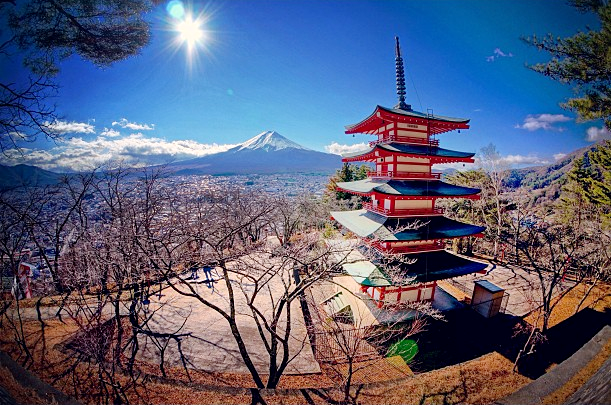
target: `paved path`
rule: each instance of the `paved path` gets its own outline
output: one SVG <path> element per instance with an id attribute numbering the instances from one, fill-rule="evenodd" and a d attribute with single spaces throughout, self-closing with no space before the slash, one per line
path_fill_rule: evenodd
<path id="1" fill-rule="evenodd" d="M 151 330 L 160 333 L 173 333 L 190 334 L 181 339 L 182 350 L 189 367 L 211 372 L 248 373 L 227 322 L 223 317 L 194 298 L 186 297 L 166 287 L 161 298 L 156 295 L 152 296 L 148 311 L 152 318 L 149 324 Z M 248 293 L 252 286 L 234 279 L 233 283 L 236 299 L 236 307 L 238 328 L 243 337 L 255 367 L 263 374 L 268 374 L 269 356 L 252 315 L 247 305 L 241 287 Z M 295 300 L 291 307 L 291 336 L 289 340 L 289 355 L 295 357 L 286 369 L 286 374 L 298 374 L 319 373 L 321 370 L 313 354 L 299 302 Z M 140 344 L 140 359 L 155 364 L 160 362 L 160 348 L 157 343 L 166 344 L 164 359 L 166 365 L 182 367 L 177 341 L 171 340 L 167 342 L 163 339 L 154 340 L 142 337 Z M 227 298 L 228 294 L 226 286 L 215 269 L 212 277 L 219 281 L 205 284 L 203 276 L 190 282 L 202 296 L 224 309 L 228 309 Z M 271 313 L 273 303 L 269 295 L 264 292 L 257 296 L 257 306 L 267 317 Z M 269 287 L 271 291 L 281 293 L 283 280 L 290 282 L 290 274 L 284 280 L 278 276 L 270 280 Z M 21 308 L 21 318 L 25 321 L 38 319 L 36 308 Z M 55 318 L 58 307 L 41 307 L 42 320 Z M 109 318 L 114 316 L 113 308 L 108 304 L 103 310 Z M 124 302 L 120 310 L 123 315 L 127 315 L 129 302 Z M 8 316 L 16 316 L 15 311 Z M 283 355 L 280 348 L 279 358 Z M 92 299 L 91 305 L 96 306 Z"/>
<path id="2" fill-rule="evenodd" d="M 182 339 L 182 350 L 191 368 L 214 372 L 248 373 L 226 320 L 214 310 L 204 305 L 194 298 L 184 296 L 170 289 L 166 289 L 161 299 L 153 298 L 149 307 L 150 314 L 154 312 L 151 323 L 151 329 L 158 332 L 171 333 L 187 333 L 191 335 Z M 236 302 L 237 324 L 255 366 L 261 373 L 266 374 L 269 366 L 269 356 L 240 287 L 248 293 L 252 286 L 234 279 L 233 283 Z M 286 374 L 298 374 L 317 373 L 321 371 L 311 349 L 299 301 L 295 300 L 291 306 L 291 336 L 289 340 L 289 355 L 295 357 L 287 367 Z M 223 309 L 228 309 L 228 291 L 224 281 L 220 280 L 214 283 L 196 283 L 202 279 L 191 282 L 201 296 Z M 140 355 L 142 360 L 157 364 L 160 359 L 160 349 L 152 339 L 143 339 Z M 166 364 L 174 366 L 182 366 L 176 341 L 170 341 L 165 351 Z M 269 316 L 272 310 L 272 301 L 269 294 L 262 292 L 257 297 L 257 307 L 265 314 Z M 271 291 L 283 291 L 280 277 L 275 277 L 269 283 Z M 156 343 L 165 343 L 162 339 Z"/>
<path id="3" fill-rule="evenodd" d="M 522 317 L 533 311 L 541 305 L 540 282 L 536 273 L 527 271 L 521 268 L 512 266 L 505 266 L 491 263 L 486 270 L 486 274 L 482 274 L 476 273 L 459 277 L 455 279 L 453 285 L 460 284 L 459 288 L 468 296 L 472 296 L 475 281 L 480 280 L 487 280 L 496 285 L 502 288 L 510 295 L 507 303 L 506 312 L 513 315 Z"/>

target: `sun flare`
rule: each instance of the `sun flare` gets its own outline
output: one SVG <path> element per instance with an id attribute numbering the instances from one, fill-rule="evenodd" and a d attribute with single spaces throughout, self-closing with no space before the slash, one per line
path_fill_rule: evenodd
<path id="1" fill-rule="evenodd" d="M 204 36 L 204 32 L 202 29 L 202 23 L 198 20 L 193 20 L 190 16 L 186 16 L 184 20 L 181 21 L 177 24 L 176 29 L 180 35 L 180 39 L 187 44 L 190 48 L 201 41 Z"/>

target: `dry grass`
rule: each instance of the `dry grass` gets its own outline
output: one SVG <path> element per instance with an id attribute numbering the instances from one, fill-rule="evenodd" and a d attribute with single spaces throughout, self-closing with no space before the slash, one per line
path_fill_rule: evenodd
<path id="1" fill-rule="evenodd" d="M 575 310 L 584 293 L 589 286 L 586 284 L 581 284 L 573 289 L 573 290 L 560 299 L 553 310 L 550 317 L 548 327 L 550 328 L 561 323 L 575 314 Z M 594 288 L 583 304 L 580 306 L 579 310 L 588 307 L 601 312 L 611 307 L 611 285 L 607 284 L 600 284 Z M 525 321 L 536 327 L 541 327 L 542 317 L 539 309 L 524 317 Z"/>
<path id="2" fill-rule="evenodd" d="M 360 399 L 362 403 L 387 403 L 391 404 L 418 403 L 424 395 L 429 403 L 442 401 L 445 392 L 447 398 L 463 398 L 470 403 L 492 402 L 516 390 L 530 380 L 520 375 L 512 373 L 512 363 L 497 353 L 492 353 L 473 361 L 406 378 L 409 368 L 403 364 L 398 364 L 382 359 L 357 373 L 356 384 L 376 382 L 381 386 L 376 388 L 367 388 L 362 391 Z M 250 403 L 251 397 L 247 390 L 232 391 L 231 387 L 253 387 L 251 376 L 244 374 L 225 374 L 198 372 L 190 372 L 193 384 L 188 384 L 182 369 L 170 369 L 167 376 L 178 381 L 171 383 L 164 383 L 148 380 L 129 392 L 130 402 L 136 403 L 215 404 L 229 404 Z M 75 324 L 48 321 L 45 330 L 46 345 L 45 358 L 46 367 L 34 367 L 33 371 L 49 383 L 52 375 L 59 373 L 69 355 L 58 350 L 58 344 L 67 341 L 78 329 Z M 282 377 L 280 388 L 332 387 L 338 384 L 323 374 Z M 326 403 L 322 396 L 310 395 L 294 391 L 281 393 L 264 393 L 263 397 L 268 404 L 287 404 Z M 79 375 L 78 396 L 95 391 L 95 378 L 91 378 L 91 365 L 79 364 L 76 371 Z M 34 352 L 39 363 L 41 354 L 40 325 L 36 322 L 29 322 L 24 325 L 31 347 L 38 348 Z M 72 377 L 67 376 L 53 384 L 68 395 L 75 395 Z M 3 350 L 11 352 L 16 358 L 17 352 L 10 341 L 11 335 L 6 330 L 0 337 Z M 326 394 L 339 398 L 339 391 L 331 389 L 323 390 Z M 129 384 L 129 379 L 117 375 L 117 380 L 123 384 Z M 90 397 L 84 401 L 95 402 L 95 398 Z M 23 403 L 36 403 L 32 398 Z M 30 395 L 24 387 L 23 395 Z M 402 383 L 393 383 L 399 377 Z M 13 387 L 13 391 L 20 392 L 19 388 Z"/>
<path id="3" fill-rule="evenodd" d="M 395 356 L 388 358 L 381 357 L 364 361 L 355 362 L 353 365 L 353 373 L 352 382 L 354 385 L 361 384 L 368 384 L 392 381 L 398 379 L 413 376 L 413 372 L 400 356 Z M 331 365 L 322 363 L 321 367 L 324 373 L 333 379 L 332 383 L 326 386 L 338 385 L 348 376 L 348 363 Z"/>
<path id="4" fill-rule="evenodd" d="M 543 404 L 556 404 L 563 403 L 597 372 L 604 363 L 611 355 L 611 339 L 605 345 L 601 351 L 582 369 L 577 373 L 560 388 L 544 398 L 543 399 Z"/>
<path id="5" fill-rule="evenodd" d="M 378 360 L 357 373 L 355 384 L 375 384 L 360 391 L 359 402 L 366 404 L 438 403 L 459 401 L 475 404 L 491 403 L 517 390 L 529 382 L 528 378 L 512 372 L 513 363 L 495 352 L 467 362 L 407 378 L 409 367 L 390 363 L 386 359 Z M 254 387 L 252 378 L 247 374 L 211 373 L 191 370 L 190 374 L 193 384 L 189 384 L 185 371 L 179 368 L 168 369 L 168 378 L 175 382 L 163 383 L 150 380 L 130 391 L 130 401 L 134 403 L 219 404 L 250 403 L 251 397 L 247 390 L 232 391 L 232 387 Z M 33 348 L 37 365 L 32 370 L 44 380 L 50 381 L 50 375 L 57 375 L 66 364 L 69 355 L 58 350 L 57 345 L 71 338 L 79 328 L 69 321 L 65 324 L 56 320 L 47 321 L 45 332 L 46 345 L 44 351 L 38 322 L 27 322 L 24 326 L 29 344 Z M 316 387 L 333 387 L 339 384 L 329 369 L 327 373 L 296 376 L 283 376 L 279 388 L 298 389 Z M 297 391 L 281 393 L 262 394 L 268 404 L 287 404 L 326 403 L 322 396 L 304 394 Z M 550 320 L 550 327 L 572 316 L 584 287 L 580 286 L 563 298 L 556 307 Z M 604 285 L 595 288 L 582 307 L 590 307 L 599 311 L 611 307 L 611 287 Z M 14 345 L 12 331 L 4 324 L 0 334 L 0 347 L 17 358 L 18 352 Z M 579 377 L 558 394 L 567 397 L 598 368 L 593 362 Z M 38 403 L 23 386 L 21 391 L 13 385 L 10 392 L 21 403 Z M 75 395 L 73 382 L 69 375 L 58 381 L 54 386 L 70 395 Z M 138 364 L 142 371 L 152 375 L 160 375 L 157 365 Z M 87 382 L 78 386 L 80 394 L 88 393 L 95 381 L 82 378 Z M 84 364 L 77 367 L 77 373 L 91 376 L 91 366 Z M 340 392 L 332 390 L 322 390 L 339 400 Z M 525 319 L 532 322 L 538 314 L 531 314 Z M 118 381 L 129 383 L 128 379 L 118 375 Z M 43 355 L 45 367 L 40 367 Z M 20 401 L 19 395 L 26 395 L 25 399 Z M 1 374 L 2 381 L 10 381 Z M 93 403 L 96 398 L 88 398 Z M 558 402 L 555 398 L 550 402 Z"/>
<path id="6" fill-rule="evenodd" d="M 491 403 L 515 391 L 531 381 L 526 377 L 512 372 L 513 363 L 498 353 L 493 352 L 471 361 L 418 375 L 414 378 L 397 384 L 390 384 L 380 388 L 365 389 L 360 399 L 362 403 L 408 404 L 421 403 L 425 404 L 452 403 L 460 402 L 472 404 L 484 404 Z"/>

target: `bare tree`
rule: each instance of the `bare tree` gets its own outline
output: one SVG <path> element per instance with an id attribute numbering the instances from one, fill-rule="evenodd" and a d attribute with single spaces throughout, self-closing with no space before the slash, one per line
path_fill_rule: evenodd
<path id="1" fill-rule="evenodd" d="M 484 193 L 484 198 L 489 197 L 493 203 L 495 220 L 493 226 L 495 232 L 493 249 L 493 256 L 497 259 L 499 252 L 499 245 L 501 241 L 503 229 L 505 225 L 505 217 L 504 213 L 505 203 L 502 196 L 503 192 L 503 181 L 508 172 L 508 168 L 493 143 L 481 149 L 480 158 L 480 164 L 490 179 L 487 183 L 489 190 Z"/>
<path id="2" fill-rule="evenodd" d="M 48 101 L 57 95 L 58 89 L 54 77 L 59 71 L 59 62 L 73 54 L 77 54 L 98 66 L 109 66 L 113 63 L 136 54 L 149 40 L 149 25 L 142 17 L 159 1 L 153 0 L 139 0 L 126 3 L 119 1 L 68 1 L 42 0 L 38 1 L 0 1 L 0 9 L 8 34 L 0 45 L 0 57 L 6 65 L 17 66 L 23 65 L 29 73 L 14 69 L 18 74 L 9 75 L 0 82 L 0 151 L 5 153 L 11 149 L 19 149 L 24 141 L 31 141 L 42 134 L 54 139 L 62 135 L 53 128 L 57 118 L 55 106 Z"/>
<path id="3" fill-rule="evenodd" d="M 427 303 L 411 303 L 401 309 L 411 309 L 414 315 L 411 319 L 400 322 L 396 321 L 381 325 L 372 322 L 372 314 L 362 306 L 350 306 L 347 310 L 336 312 L 328 309 L 326 303 L 310 302 L 310 308 L 313 308 L 312 325 L 312 332 L 315 336 L 317 356 L 326 365 L 341 388 L 342 398 L 338 403 L 347 404 L 357 404 L 360 391 L 360 387 L 355 389 L 355 378 L 366 370 L 380 365 L 375 362 L 383 361 L 384 357 L 391 356 L 399 356 L 410 361 L 413 354 L 397 349 L 402 341 L 425 330 L 428 322 L 429 317 L 440 319 L 441 315 Z M 353 294 L 342 288 L 340 294 Z"/>
<path id="4" fill-rule="evenodd" d="M 262 198 L 255 194 L 227 190 L 222 194 L 205 198 L 190 199 L 184 217 L 187 222 L 181 228 L 188 232 L 190 245 L 197 248 L 193 252 L 192 261 L 199 264 L 214 263 L 220 275 L 218 282 L 223 283 L 222 304 L 199 292 L 193 282 L 169 273 L 164 274 L 173 289 L 180 294 L 191 297 L 222 316 L 230 329 L 241 356 L 257 387 L 275 388 L 290 362 L 296 357 L 305 344 L 306 335 L 295 345 L 293 333 L 296 303 L 302 292 L 338 266 L 331 262 L 331 250 L 319 241 L 319 234 L 309 232 L 283 248 L 263 237 L 256 239 L 238 237 L 242 232 L 255 226 L 282 229 L 286 224 L 286 217 L 275 215 L 279 207 L 267 198 Z M 240 317 L 244 315 L 238 308 L 243 308 L 258 332 L 257 337 L 267 354 L 267 382 L 262 378 L 262 370 L 257 368 L 239 327 Z"/>

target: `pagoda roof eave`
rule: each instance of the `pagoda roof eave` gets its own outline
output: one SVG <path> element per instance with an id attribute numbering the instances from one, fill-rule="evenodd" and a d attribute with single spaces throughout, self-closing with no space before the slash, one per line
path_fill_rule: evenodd
<path id="1" fill-rule="evenodd" d="M 423 113 L 418 111 L 389 108 L 377 105 L 372 114 L 360 122 L 355 124 L 345 126 L 345 134 L 364 133 L 370 133 L 383 125 L 387 119 L 390 122 L 416 122 L 420 124 L 425 124 L 429 123 L 431 126 L 431 134 L 437 134 L 456 129 L 468 129 L 469 125 L 470 119 L 449 117 Z"/>
<path id="2" fill-rule="evenodd" d="M 433 147 L 425 145 L 418 145 L 393 142 L 389 143 L 379 143 L 365 150 L 351 153 L 342 154 L 342 162 L 369 160 L 378 158 L 375 154 L 376 151 L 381 152 L 380 156 L 393 155 L 420 158 L 431 158 L 434 160 L 443 160 L 443 163 L 456 162 L 465 162 L 472 163 L 475 153 L 456 151 L 437 147 Z"/>
<path id="3" fill-rule="evenodd" d="M 331 213 L 332 217 L 343 226 L 362 238 L 374 239 L 383 242 L 409 242 L 457 238 L 481 234 L 486 228 L 464 223 L 440 216 L 411 218 L 391 218 L 363 209 L 354 211 L 339 211 Z"/>
<path id="4" fill-rule="evenodd" d="M 430 181 L 422 180 L 383 180 L 366 179 L 350 182 L 343 182 L 337 183 L 337 188 L 353 194 L 367 196 L 376 193 L 393 196 L 418 197 L 436 197 L 440 198 L 447 197 L 468 197 L 476 195 L 480 193 L 480 189 L 458 186 L 450 184 L 437 180 Z"/>
<path id="5" fill-rule="evenodd" d="M 362 261 L 344 264 L 343 268 L 358 284 L 369 287 L 381 287 L 405 285 L 436 281 L 457 277 L 481 271 L 487 268 L 488 264 L 465 258 L 446 251 L 438 251 L 407 255 L 406 259 L 417 259 L 412 264 L 408 261 L 387 263 L 386 265 L 393 268 L 393 277 L 389 276 L 388 272 L 383 269 L 385 265 L 378 259 L 367 260 L 364 256 Z"/>

